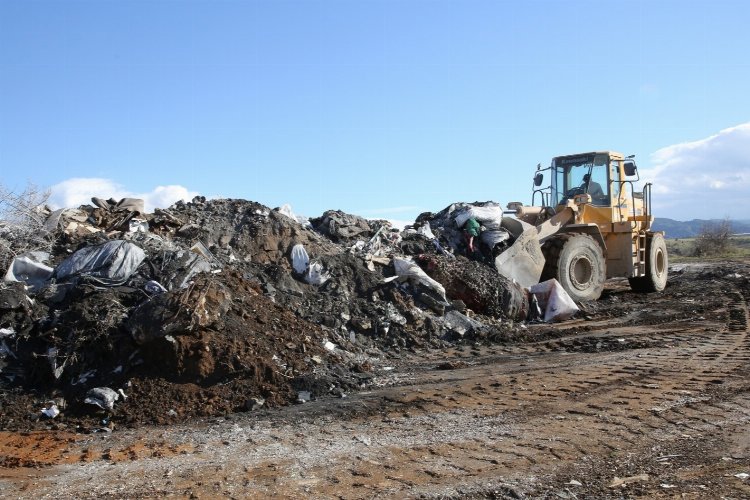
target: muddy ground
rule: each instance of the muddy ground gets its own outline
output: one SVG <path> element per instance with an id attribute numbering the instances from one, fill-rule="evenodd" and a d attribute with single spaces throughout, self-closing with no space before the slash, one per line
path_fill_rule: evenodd
<path id="1" fill-rule="evenodd" d="M 624 280 L 609 281 L 602 299 L 586 306 L 582 314 L 564 323 L 515 325 L 523 334 L 510 339 L 393 351 L 376 367 L 368 389 L 281 408 L 261 409 L 162 425 L 124 426 L 108 431 L 81 433 L 69 428 L 0 432 L 0 489 L 3 497 L 36 498 L 234 497 L 391 498 L 746 498 L 750 496 L 750 404 L 748 316 L 750 262 L 723 262 L 672 266 L 668 288 L 661 294 L 632 294 Z"/>

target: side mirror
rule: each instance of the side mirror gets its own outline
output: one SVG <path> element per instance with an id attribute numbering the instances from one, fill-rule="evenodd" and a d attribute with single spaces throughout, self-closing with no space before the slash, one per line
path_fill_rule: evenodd
<path id="1" fill-rule="evenodd" d="M 637 175 L 637 167 L 635 163 L 635 162 L 630 161 L 626 161 L 624 164 L 624 168 L 625 174 L 627 177 L 631 177 Z"/>
<path id="2" fill-rule="evenodd" d="M 544 178 L 544 175 L 540 172 L 539 172 L 535 175 L 534 180 L 534 185 L 537 187 L 541 186 Z"/>

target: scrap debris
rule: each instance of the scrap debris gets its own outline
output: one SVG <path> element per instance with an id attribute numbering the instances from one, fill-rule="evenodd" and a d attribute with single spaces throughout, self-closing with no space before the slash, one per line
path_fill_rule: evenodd
<path id="1" fill-rule="evenodd" d="M 45 228 L 53 242 L 50 253 L 32 252 L 14 258 L 0 285 L 0 387 L 22 394 L 29 390 L 41 395 L 40 405 L 59 395 L 69 402 L 62 415 L 56 406 L 44 406 L 44 415 L 57 421 L 70 417 L 85 419 L 93 406 L 110 411 L 113 419 L 128 423 L 172 421 L 197 415 L 213 415 L 265 406 L 288 404 L 365 388 L 377 366 L 403 349 L 438 348 L 457 342 L 490 338 L 499 331 L 506 339 L 530 313 L 528 290 L 494 270 L 492 258 L 513 240 L 497 203 L 454 204 L 437 214 L 424 213 L 405 231 L 394 230 L 387 221 L 373 221 L 332 209 L 313 219 L 297 216 L 288 204 L 275 210 L 249 200 L 196 198 L 145 214 L 142 199 L 92 200 L 93 205 L 45 212 Z M 460 221 L 473 217 L 484 226 L 481 247 L 486 254 L 466 256 Z M 20 420 L 7 411 L 0 419 L 0 428 Z M 544 302 L 545 294 L 535 293 L 534 303 Z M 110 387 L 127 387 L 128 396 L 115 390 Z"/>

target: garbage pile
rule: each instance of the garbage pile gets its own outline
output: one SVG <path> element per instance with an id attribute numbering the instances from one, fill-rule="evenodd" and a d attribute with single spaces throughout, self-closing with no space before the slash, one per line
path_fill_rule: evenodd
<path id="1" fill-rule="evenodd" d="M 165 422 L 306 401 L 325 395 L 343 396 L 349 391 L 366 387 L 377 375 L 380 363 L 404 349 L 435 348 L 466 340 L 490 338 L 499 330 L 505 335 L 540 306 L 520 285 L 503 277 L 480 259 L 466 259 L 458 217 L 478 217 L 486 227 L 481 237 L 491 254 L 512 241 L 514 235 L 496 217 L 502 214 L 497 204 L 454 204 L 437 214 L 422 214 L 411 228 L 398 232 L 386 221 L 373 221 L 334 210 L 312 219 L 296 216 L 288 205 L 274 210 L 253 201 L 197 198 L 146 214 L 141 200 L 92 200 L 92 205 L 46 212 L 45 229 L 54 242 L 51 252 L 31 252 L 14 258 L 0 287 L 0 428 L 19 428 L 36 421 L 93 429 L 118 423 Z M 544 297 L 556 297 L 547 288 Z"/>

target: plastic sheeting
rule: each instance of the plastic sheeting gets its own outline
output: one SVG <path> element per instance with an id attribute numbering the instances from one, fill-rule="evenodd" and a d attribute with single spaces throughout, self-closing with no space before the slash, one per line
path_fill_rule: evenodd
<path id="1" fill-rule="evenodd" d="M 304 227 L 308 228 L 312 228 L 311 222 L 308 217 L 298 215 L 294 213 L 290 204 L 285 204 L 280 207 L 275 209 L 280 213 L 294 220 Z"/>
<path id="2" fill-rule="evenodd" d="M 179 288 L 183 289 L 189 286 L 192 281 L 194 276 L 200 273 L 208 273 L 213 272 L 213 267 L 209 261 L 202 254 L 192 252 L 185 266 L 186 271 L 184 277 L 179 284 Z"/>
<path id="3" fill-rule="evenodd" d="M 447 302 L 445 289 L 440 283 L 430 277 L 415 263 L 410 259 L 394 257 L 393 262 L 396 273 L 399 277 L 403 277 L 417 282 L 438 292 L 443 299 Z"/>
<path id="4" fill-rule="evenodd" d="M 81 249 L 60 264 L 54 273 L 58 280 L 63 280 L 78 277 L 85 277 L 90 278 L 104 285 L 116 285 L 124 283 L 135 271 L 145 258 L 145 252 L 138 246 L 130 242 L 122 240 L 114 240 L 103 244 Z"/>

